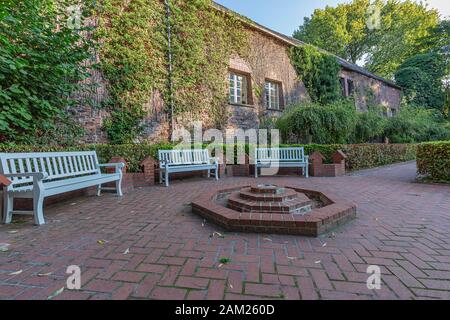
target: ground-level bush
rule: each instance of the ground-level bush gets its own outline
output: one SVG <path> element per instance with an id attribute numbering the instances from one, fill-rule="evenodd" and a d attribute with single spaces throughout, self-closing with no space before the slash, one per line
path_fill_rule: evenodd
<path id="1" fill-rule="evenodd" d="M 276 122 L 276 128 L 280 130 L 283 141 L 307 143 L 347 143 L 354 132 L 357 118 L 354 102 L 350 100 L 343 100 L 325 105 L 314 103 L 291 105 Z"/>
<path id="2" fill-rule="evenodd" d="M 308 145 L 292 144 L 290 145 L 281 145 L 281 147 L 305 147 L 305 154 L 310 155 L 315 151 L 321 152 L 325 157 L 327 162 L 331 162 L 331 156 L 335 151 L 340 150 L 347 154 L 347 170 L 356 170 L 384 165 L 399 162 L 411 160 L 415 159 L 416 146 L 412 144 L 358 144 L 354 145 L 336 144 L 328 145 L 312 144 Z M 128 172 L 141 172 L 140 162 L 148 156 L 157 157 L 158 149 L 172 149 L 175 145 L 167 143 L 161 143 L 159 144 L 129 144 L 123 145 L 93 144 L 68 147 L 0 144 L 0 152 L 47 152 L 92 150 L 96 151 L 101 163 L 108 162 L 112 157 L 117 156 L 123 157 L 128 162 Z M 226 145 L 216 144 L 209 145 L 203 143 L 204 148 L 208 147 L 212 149 L 215 147 L 222 148 L 225 156 L 227 149 Z M 247 144 L 242 146 L 245 153 L 251 155 L 252 146 Z M 233 157 L 236 162 L 236 152 L 238 145 L 233 148 Z M 194 146 L 198 148 L 201 146 Z"/>
<path id="3" fill-rule="evenodd" d="M 403 106 L 398 115 L 389 119 L 386 126 L 385 135 L 394 143 L 408 143 L 417 142 L 436 141 L 450 139 L 450 130 L 448 123 L 438 111 L 431 109 L 426 109 L 414 107 Z"/>
<path id="4" fill-rule="evenodd" d="M 450 182 L 450 141 L 445 141 L 441 142 L 435 142 L 423 143 L 419 145 L 417 149 L 417 165 L 419 174 L 427 175 L 436 180 L 442 180 Z"/>

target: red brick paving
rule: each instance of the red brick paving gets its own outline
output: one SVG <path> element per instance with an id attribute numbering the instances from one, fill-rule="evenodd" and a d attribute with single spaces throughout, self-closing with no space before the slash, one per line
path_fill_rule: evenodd
<path id="1" fill-rule="evenodd" d="M 66 290 L 54 299 L 427 299 L 450 299 L 450 187 L 439 185 L 427 185 L 412 183 L 415 173 L 414 162 L 382 168 L 373 169 L 338 178 L 313 178 L 287 177 L 261 178 L 257 181 L 319 188 L 354 202 L 358 209 L 358 218 L 320 238 L 263 234 L 228 233 L 208 221 L 202 227 L 203 219 L 190 212 L 189 202 L 204 191 L 254 182 L 254 178 L 228 178 L 218 181 L 199 179 L 179 181 L 166 188 L 160 186 L 138 189 L 119 199 L 107 194 L 100 197 L 81 197 L 46 209 L 48 225 L 35 227 L 29 222 L 0 227 L 0 242 L 11 243 L 9 251 L 0 253 L 0 299 L 45 299 L 55 291 L 65 286 L 67 265 L 78 264 L 82 271 L 82 288 L 78 291 Z M 367 264 L 379 264 L 382 271 L 382 290 L 368 290 L 365 283 Z M 227 263 L 219 263 L 220 258 L 232 259 Z M 224 238 L 213 235 L 215 231 L 222 233 Z M 21 269 L 21 274 L 10 275 Z"/>

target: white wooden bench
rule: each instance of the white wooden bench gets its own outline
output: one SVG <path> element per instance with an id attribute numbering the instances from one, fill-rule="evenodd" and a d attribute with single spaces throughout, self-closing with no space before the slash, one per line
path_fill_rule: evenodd
<path id="1" fill-rule="evenodd" d="M 159 150 L 158 156 L 160 165 L 160 183 L 165 182 L 165 186 L 169 186 L 169 174 L 172 173 L 184 172 L 201 171 L 207 171 L 208 177 L 212 176 L 210 171 L 214 169 L 215 179 L 218 180 L 218 167 L 219 169 L 218 159 L 210 156 L 207 149 L 177 149 L 173 150 Z"/>
<path id="2" fill-rule="evenodd" d="M 292 147 L 290 148 L 256 148 L 255 153 L 255 178 L 259 177 L 258 176 L 258 168 L 302 168 L 303 175 L 307 178 L 309 177 L 308 168 L 309 161 L 309 157 L 304 155 L 304 147 Z"/>
<path id="3" fill-rule="evenodd" d="M 97 194 L 100 195 L 101 191 L 110 189 L 101 187 L 104 183 L 115 182 L 117 195 L 122 196 L 121 184 L 123 163 L 99 164 L 96 151 L 86 152 L 67 152 L 45 153 L 0 153 L 0 173 L 11 180 L 11 184 L 4 188 L 4 199 L 3 222 L 10 223 L 14 214 L 34 214 L 35 225 L 41 225 L 45 223 L 43 211 L 44 198 L 71 191 L 93 186 L 97 186 Z M 33 211 L 13 211 L 14 198 L 33 198 Z M 108 174 L 101 173 L 101 167 L 114 167 L 116 172 Z"/>

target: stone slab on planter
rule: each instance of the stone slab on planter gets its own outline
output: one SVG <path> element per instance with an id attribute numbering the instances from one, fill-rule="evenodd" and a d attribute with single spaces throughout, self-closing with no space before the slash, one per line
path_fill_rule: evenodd
<path id="1" fill-rule="evenodd" d="M 255 212 L 239 212 L 217 203 L 217 197 L 221 194 L 233 192 L 251 186 L 245 185 L 231 189 L 217 190 L 204 193 L 192 202 L 192 211 L 214 222 L 229 231 L 242 232 L 270 233 L 300 235 L 311 236 L 316 237 L 333 229 L 356 217 L 356 206 L 329 193 L 323 193 L 320 189 L 312 188 L 305 189 L 294 186 L 284 186 L 309 196 L 321 199 L 328 204 L 323 207 L 313 209 L 310 213 L 304 215 L 288 214 L 278 214 Z"/>

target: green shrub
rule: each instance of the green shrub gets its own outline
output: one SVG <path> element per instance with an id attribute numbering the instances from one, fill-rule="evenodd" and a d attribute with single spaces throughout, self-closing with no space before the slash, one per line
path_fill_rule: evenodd
<path id="1" fill-rule="evenodd" d="M 288 108 L 278 120 L 276 126 L 280 131 L 283 141 L 293 141 L 305 143 L 318 143 L 322 144 L 345 143 L 349 142 L 350 138 L 354 131 L 356 122 L 356 110 L 352 101 L 343 100 L 326 105 L 321 105 L 312 103 L 308 104 L 302 104 L 289 106 Z"/>
<path id="2" fill-rule="evenodd" d="M 382 113 L 380 107 L 373 106 L 368 108 L 368 112 L 357 113 L 357 121 L 354 134 L 352 141 L 356 143 L 364 143 L 374 141 L 378 139 L 383 138 L 385 131 L 387 122 L 387 118 L 382 116 Z"/>
<path id="3" fill-rule="evenodd" d="M 403 106 L 399 113 L 394 117 L 388 119 L 386 127 L 385 134 L 393 143 L 407 143 L 446 140 L 450 138 L 450 131 L 448 125 L 448 121 L 445 120 L 438 110 L 426 109 L 414 107 Z"/>
<path id="4" fill-rule="evenodd" d="M 450 141 L 443 141 L 441 142 L 432 142 L 419 144 L 417 150 L 417 166 L 419 174 L 427 175 L 436 180 L 444 180 L 450 182 Z"/>

